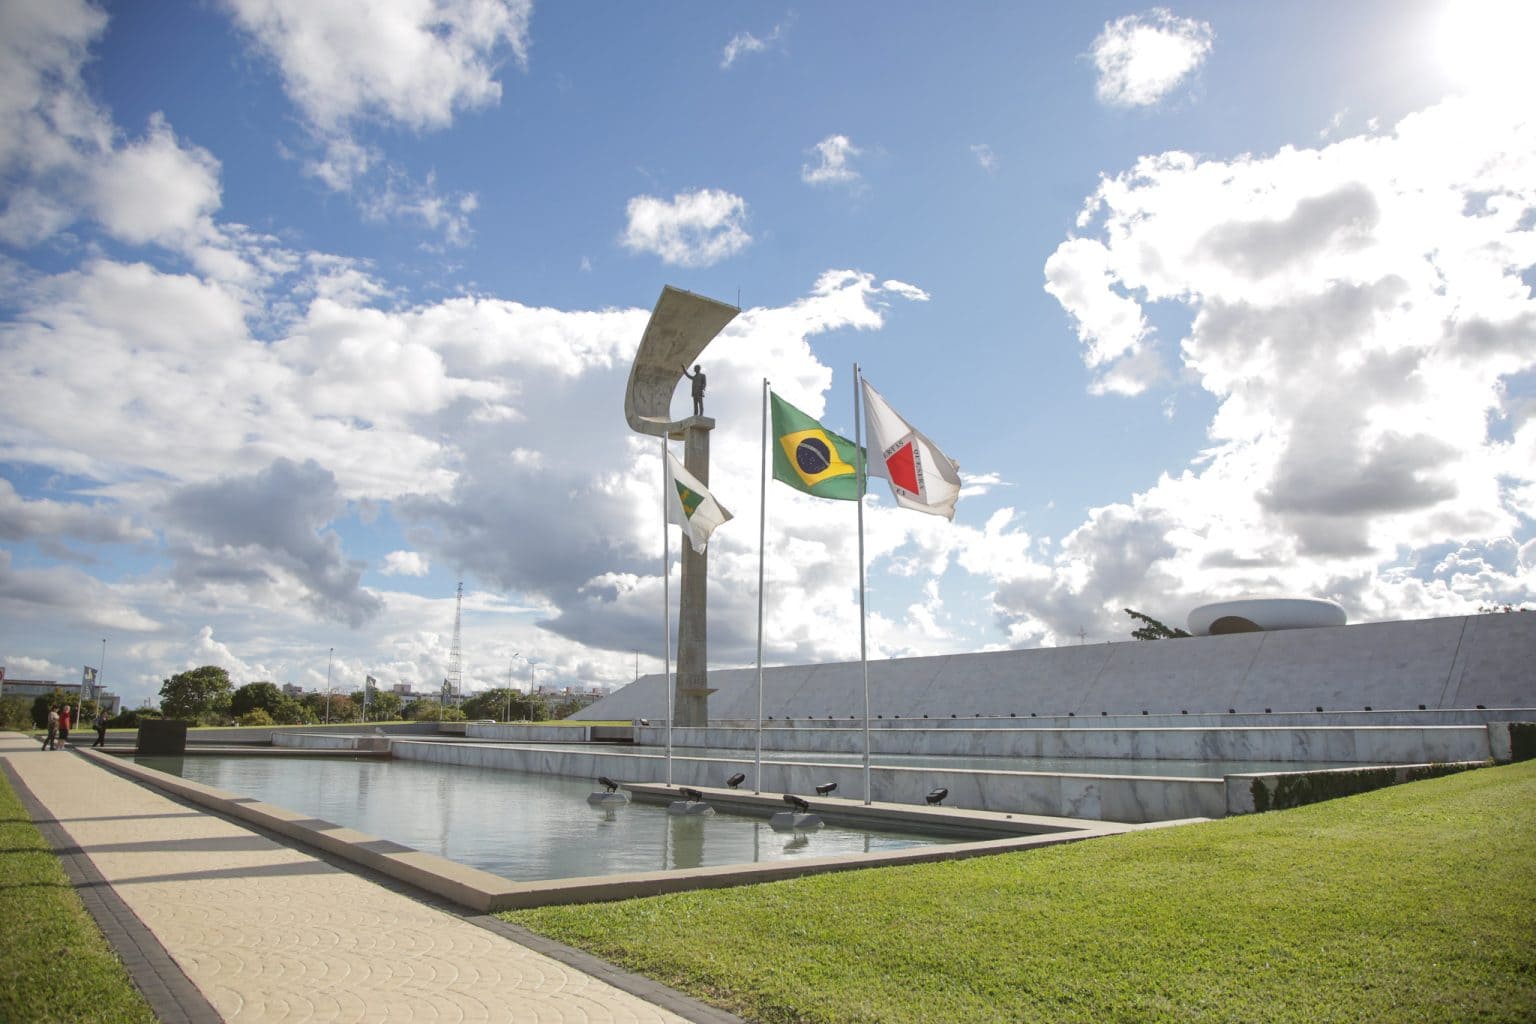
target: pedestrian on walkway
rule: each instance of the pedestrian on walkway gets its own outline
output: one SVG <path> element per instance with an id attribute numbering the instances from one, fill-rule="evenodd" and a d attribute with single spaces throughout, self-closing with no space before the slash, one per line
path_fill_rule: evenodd
<path id="1" fill-rule="evenodd" d="M 42 750 L 52 750 L 57 749 L 56 742 L 60 720 L 58 710 L 54 707 L 50 707 L 47 720 L 47 733 L 42 745 Z"/>
<path id="2" fill-rule="evenodd" d="M 98 708 L 94 721 L 94 725 L 97 735 L 96 741 L 91 745 L 94 747 L 105 747 L 108 718 L 104 709 Z"/>
<path id="3" fill-rule="evenodd" d="M 59 713 L 58 736 L 59 743 L 67 743 L 71 724 L 71 707 L 66 703 L 62 707 Z"/>

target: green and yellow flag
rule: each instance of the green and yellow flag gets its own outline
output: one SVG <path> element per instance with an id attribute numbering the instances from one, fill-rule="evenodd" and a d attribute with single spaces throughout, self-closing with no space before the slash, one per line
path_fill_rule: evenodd
<path id="1" fill-rule="evenodd" d="M 818 422 L 776 395 L 771 394 L 774 478 L 804 492 L 818 497 L 842 500 L 859 500 L 858 465 L 861 453 L 854 443 L 826 429 Z"/>

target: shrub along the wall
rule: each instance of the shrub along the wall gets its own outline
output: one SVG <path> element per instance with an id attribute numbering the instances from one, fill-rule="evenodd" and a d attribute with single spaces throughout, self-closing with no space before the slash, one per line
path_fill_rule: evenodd
<path id="1" fill-rule="evenodd" d="M 1327 771 L 1282 776 L 1273 780 L 1273 788 L 1262 779 L 1255 779 L 1251 787 L 1255 811 L 1281 810 L 1382 788 L 1403 782 L 1436 777 L 1466 770 L 1467 765 L 1432 764 L 1403 768 L 1390 767 Z"/>

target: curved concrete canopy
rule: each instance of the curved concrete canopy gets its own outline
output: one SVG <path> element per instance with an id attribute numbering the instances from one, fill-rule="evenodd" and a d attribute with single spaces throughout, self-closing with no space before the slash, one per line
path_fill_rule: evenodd
<path id="1" fill-rule="evenodd" d="M 1345 625 L 1347 618 L 1342 606 L 1330 600 L 1310 598 L 1244 598 L 1215 602 L 1197 607 L 1188 614 L 1187 624 L 1190 632 L 1198 636 L 1245 632 L 1308 628 Z"/>
<path id="2" fill-rule="evenodd" d="M 738 308 L 669 285 L 664 287 L 650 318 L 633 362 L 625 396 L 625 416 L 631 428 L 640 433 L 665 436 L 678 432 L 686 421 L 670 421 L 671 399 L 685 367 L 690 367 L 709 343 L 739 312 Z"/>

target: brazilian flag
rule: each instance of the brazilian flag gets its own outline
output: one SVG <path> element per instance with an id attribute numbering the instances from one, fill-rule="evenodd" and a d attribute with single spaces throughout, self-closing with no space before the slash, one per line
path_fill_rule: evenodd
<path id="1" fill-rule="evenodd" d="M 842 500 L 858 500 L 860 487 L 858 465 L 862 454 L 854 443 L 826 429 L 818 422 L 775 394 L 770 394 L 773 436 L 773 477 L 803 492 L 819 497 Z"/>

